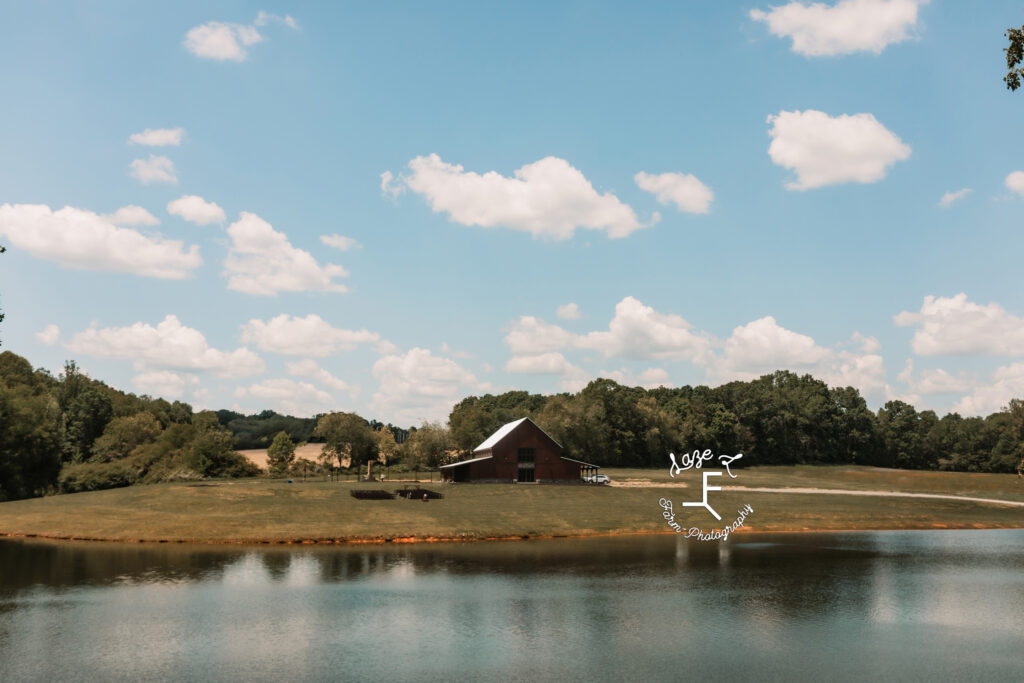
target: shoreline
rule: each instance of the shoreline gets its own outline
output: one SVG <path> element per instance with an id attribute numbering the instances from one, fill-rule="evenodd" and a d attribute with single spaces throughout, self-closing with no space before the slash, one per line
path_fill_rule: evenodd
<path id="1" fill-rule="evenodd" d="M 661 530 L 645 530 L 567 534 L 529 534 L 498 536 L 479 536 L 467 534 L 458 536 L 381 536 L 371 537 L 353 536 L 349 537 L 241 538 L 207 539 L 185 538 L 137 538 L 133 539 L 38 533 L 0 532 L 0 539 L 18 539 L 63 542 L 114 543 L 124 545 L 168 545 L 241 546 L 261 547 L 270 546 L 338 546 L 383 545 L 415 545 L 447 543 L 506 542 L 537 540 L 560 540 L 607 537 L 665 535 L 687 536 L 671 529 Z M 1017 526 L 994 526 L 934 524 L 930 526 L 910 526 L 879 528 L 812 529 L 807 527 L 784 529 L 744 529 L 731 532 L 729 536 L 739 536 L 777 534 L 797 534 L 868 533 L 910 531 L 980 531 L 1024 529 L 1024 524 Z"/>

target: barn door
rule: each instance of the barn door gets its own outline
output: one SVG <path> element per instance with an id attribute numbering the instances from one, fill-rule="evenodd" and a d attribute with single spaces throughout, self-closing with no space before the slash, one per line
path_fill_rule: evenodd
<path id="1" fill-rule="evenodd" d="M 518 469 L 517 481 L 520 483 L 529 483 L 535 481 L 535 475 L 536 453 L 534 448 L 519 448 L 517 453 Z"/>

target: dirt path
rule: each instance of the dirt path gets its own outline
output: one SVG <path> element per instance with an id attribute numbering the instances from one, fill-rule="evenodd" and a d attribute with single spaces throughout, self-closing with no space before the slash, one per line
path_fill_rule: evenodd
<path id="1" fill-rule="evenodd" d="M 1019 507 L 1024 507 L 1024 502 L 1012 501 L 997 499 L 939 494 L 900 492 L 873 490 L 845 490 L 810 488 L 778 488 L 756 487 L 724 486 L 722 491 L 773 492 L 803 494 L 849 495 L 868 496 L 941 499 L 961 501 L 968 501 Z"/>

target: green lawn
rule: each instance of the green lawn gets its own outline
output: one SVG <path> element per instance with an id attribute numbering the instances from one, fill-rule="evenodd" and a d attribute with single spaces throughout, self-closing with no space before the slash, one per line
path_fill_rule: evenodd
<path id="1" fill-rule="evenodd" d="M 423 484 L 444 494 L 443 501 L 357 500 L 348 493 L 353 487 L 394 489 L 400 485 L 260 480 L 164 484 L 0 503 L 0 534 L 93 539 L 162 541 L 275 542 L 536 537 L 668 531 L 658 499 L 672 500 L 680 524 L 710 529 L 730 523 L 745 503 L 755 508 L 746 525 L 752 531 L 931 528 L 991 528 L 1024 527 L 1024 508 L 964 501 L 728 491 L 711 493 L 711 501 L 724 519 L 718 523 L 702 510 L 682 509 L 681 501 L 700 499 L 698 478 L 690 475 L 688 488 L 668 488 L 667 470 L 606 470 L 613 480 L 630 486 L 463 485 Z M 985 475 L 878 470 L 871 467 L 758 467 L 740 471 L 733 485 L 929 492 L 1024 501 L 1024 482 L 1013 475 Z"/>

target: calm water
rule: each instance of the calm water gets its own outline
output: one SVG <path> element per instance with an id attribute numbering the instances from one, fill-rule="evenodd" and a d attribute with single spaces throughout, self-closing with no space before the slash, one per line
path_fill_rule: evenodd
<path id="1" fill-rule="evenodd" d="M 735 537 L 726 545 L 690 543 L 668 536 L 505 543 L 296 550 L 49 543 L 0 540 L 0 680 L 469 680 L 716 680 L 721 679 L 1024 680 L 1024 530 L 866 533 Z"/>

